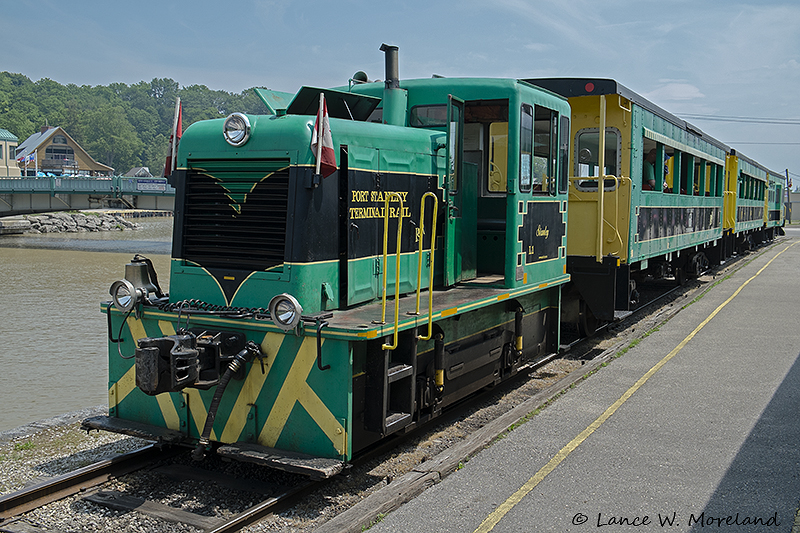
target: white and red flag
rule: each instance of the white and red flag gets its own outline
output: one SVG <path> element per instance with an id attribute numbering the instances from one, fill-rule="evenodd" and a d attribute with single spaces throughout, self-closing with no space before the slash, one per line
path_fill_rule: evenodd
<path id="1" fill-rule="evenodd" d="M 172 132 L 170 136 L 167 156 L 163 176 L 167 177 L 175 170 L 177 150 L 182 133 L 182 104 L 179 97 L 176 101 L 175 114 Z"/>
<path id="2" fill-rule="evenodd" d="M 316 174 L 321 174 L 323 179 L 336 171 L 336 161 L 329 121 L 327 106 L 322 92 L 320 95 L 320 104 L 312 136 L 311 144 L 311 148 L 315 155 L 316 159 Z M 318 142 L 321 136 L 322 142 Z"/>

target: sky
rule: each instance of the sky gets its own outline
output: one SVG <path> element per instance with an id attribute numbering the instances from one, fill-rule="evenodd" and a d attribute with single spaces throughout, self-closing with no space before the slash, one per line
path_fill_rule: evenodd
<path id="1" fill-rule="evenodd" d="M 474 0 L 445 1 L 383 0 L 241 0 L 233 2 L 198 0 L 77 1 L 19 0 L 2 3 L 0 22 L 0 70 L 23 74 L 35 81 L 46 77 L 62 84 L 103 85 L 119 82 L 129 84 L 169 77 L 183 86 L 200 85 L 236 93 L 255 86 L 294 93 L 302 85 L 328 87 L 345 85 L 355 72 L 363 69 L 371 79 L 384 79 L 384 55 L 379 49 L 382 43 L 399 46 L 400 78 L 428 78 L 432 75 L 523 78 L 538 77 L 609 77 L 771 169 L 783 173 L 787 168 L 800 185 L 800 1 L 763 0 L 743 2 L 727 0 Z"/>

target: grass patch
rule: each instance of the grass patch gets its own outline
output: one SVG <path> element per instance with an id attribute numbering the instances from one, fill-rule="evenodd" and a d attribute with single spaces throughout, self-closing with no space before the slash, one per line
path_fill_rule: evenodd
<path id="1" fill-rule="evenodd" d="M 376 524 L 382 522 L 386 515 L 385 513 L 379 513 L 376 518 L 375 520 L 371 521 L 369 525 L 366 525 L 361 527 L 361 532 L 366 531 Z"/>

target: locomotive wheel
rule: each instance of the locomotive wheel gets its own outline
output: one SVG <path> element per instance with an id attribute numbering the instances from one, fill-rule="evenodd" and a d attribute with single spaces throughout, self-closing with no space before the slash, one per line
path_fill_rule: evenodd
<path id="1" fill-rule="evenodd" d="M 578 323 L 579 333 L 581 337 L 589 337 L 595 333 L 599 324 L 600 323 L 584 300 L 580 300 L 580 310 Z"/>

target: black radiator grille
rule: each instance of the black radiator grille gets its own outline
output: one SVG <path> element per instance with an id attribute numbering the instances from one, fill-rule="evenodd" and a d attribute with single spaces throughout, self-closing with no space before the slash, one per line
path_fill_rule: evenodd
<path id="1" fill-rule="evenodd" d="M 250 160 L 246 161 L 195 161 L 187 175 L 183 227 L 183 258 L 208 268 L 223 268 L 253 271 L 269 269 L 284 264 L 289 184 L 289 162 L 285 160 Z"/>

